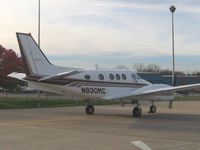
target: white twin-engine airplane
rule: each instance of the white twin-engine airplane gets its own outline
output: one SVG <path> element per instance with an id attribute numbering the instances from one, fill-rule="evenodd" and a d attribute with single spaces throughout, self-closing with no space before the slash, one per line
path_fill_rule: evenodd
<path id="1" fill-rule="evenodd" d="M 165 84 L 153 84 L 140 78 L 135 71 L 121 70 L 111 71 L 95 70 L 87 70 L 76 68 L 64 67 L 56 66 L 50 63 L 40 48 L 36 43 L 31 34 L 20 33 L 16 33 L 23 61 L 25 65 L 26 71 L 26 76 L 22 74 L 18 73 L 13 73 L 8 76 L 21 80 L 28 82 L 28 87 L 35 89 L 57 93 L 67 95 L 74 95 L 82 97 L 87 100 L 86 107 L 86 114 L 94 114 L 94 108 L 92 104 L 92 99 L 96 99 L 96 98 L 110 101 L 113 100 L 122 100 L 124 99 L 137 102 L 132 112 L 133 117 L 141 117 L 142 113 L 142 110 L 139 104 L 139 102 L 143 100 L 147 100 L 152 102 L 149 112 L 154 113 L 156 112 L 156 106 L 154 105 L 154 101 L 168 101 L 172 102 L 174 98 L 174 92 L 189 89 L 200 88 L 200 84 L 193 84 L 173 87 Z"/>

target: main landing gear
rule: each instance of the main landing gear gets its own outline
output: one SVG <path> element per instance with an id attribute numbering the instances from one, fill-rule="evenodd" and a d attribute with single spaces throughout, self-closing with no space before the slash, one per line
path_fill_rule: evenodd
<path id="1" fill-rule="evenodd" d="M 87 105 L 85 109 L 86 113 L 86 114 L 90 115 L 94 114 L 94 112 L 95 110 L 93 105 Z"/>
<path id="2" fill-rule="evenodd" d="M 132 111 L 132 114 L 134 118 L 140 118 L 142 115 L 142 109 L 139 104 L 138 102 L 134 103 L 138 105 L 134 107 Z M 152 104 L 149 109 L 149 113 L 156 113 L 157 108 L 156 107 L 153 103 L 152 101 Z"/>
<path id="3" fill-rule="evenodd" d="M 156 113 L 157 108 L 156 107 L 155 105 L 151 105 L 149 111 L 149 113 Z"/>
<path id="4" fill-rule="evenodd" d="M 140 106 L 137 106 L 133 108 L 132 113 L 133 117 L 138 118 L 140 118 L 142 115 L 142 110 Z"/>

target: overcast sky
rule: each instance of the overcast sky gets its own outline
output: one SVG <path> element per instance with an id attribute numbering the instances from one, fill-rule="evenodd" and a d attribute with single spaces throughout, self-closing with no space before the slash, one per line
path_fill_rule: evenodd
<path id="1" fill-rule="evenodd" d="M 135 63 L 141 63 L 146 64 L 155 63 L 165 68 L 171 68 L 171 15 L 169 8 L 172 4 L 176 6 L 175 19 L 175 41 L 176 69 L 184 71 L 200 71 L 200 1 L 192 0 L 120 0 L 41 0 L 41 47 L 44 52 L 54 64 L 60 65 L 90 68 L 94 68 L 94 64 L 99 64 L 100 67 L 109 68 L 115 67 L 120 64 L 130 66 Z M 38 0 L 0 0 L 0 44 L 7 48 L 12 48 L 20 55 L 17 43 L 15 32 L 30 32 L 37 41 L 37 12 Z"/>

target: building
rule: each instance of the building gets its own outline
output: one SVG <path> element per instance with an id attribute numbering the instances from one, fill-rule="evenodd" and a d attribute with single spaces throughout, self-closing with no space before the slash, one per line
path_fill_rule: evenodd
<path id="1" fill-rule="evenodd" d="M 158 73 L 141 72 L 139 73 L 138 73 L 141 77 L 142 78 L 154 84 L 165 84 L 172 85 L 172 76 L 170 75 L 165 75 Z M 175 78 L 175 84 L 176 86 L 181 85 L 191 84 L 200 83 L 200 76 L 196 76 L 184 75 L 177 75 Z"/>

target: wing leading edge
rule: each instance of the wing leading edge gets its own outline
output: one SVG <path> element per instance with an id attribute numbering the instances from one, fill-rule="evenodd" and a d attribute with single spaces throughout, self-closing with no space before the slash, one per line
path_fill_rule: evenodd
<path id="1" fill-rule="evenodd" d="M 168 85 L 162 84 L 154 84 L 146 86 L 132 92 L 122 93 L 111 95 L 103 98 L 106 99 L 110 100 L 114 99 L 129 98 L 131 97 L 142 96 L 144 96 L 153 94 L 157 94 L 165 92 L 174 92 L 181 91 L 185 90 L 194 89 L 200 88 L 200 83 L 196 84 L 193 84 L 178 86 L 173 87 Z"/>

